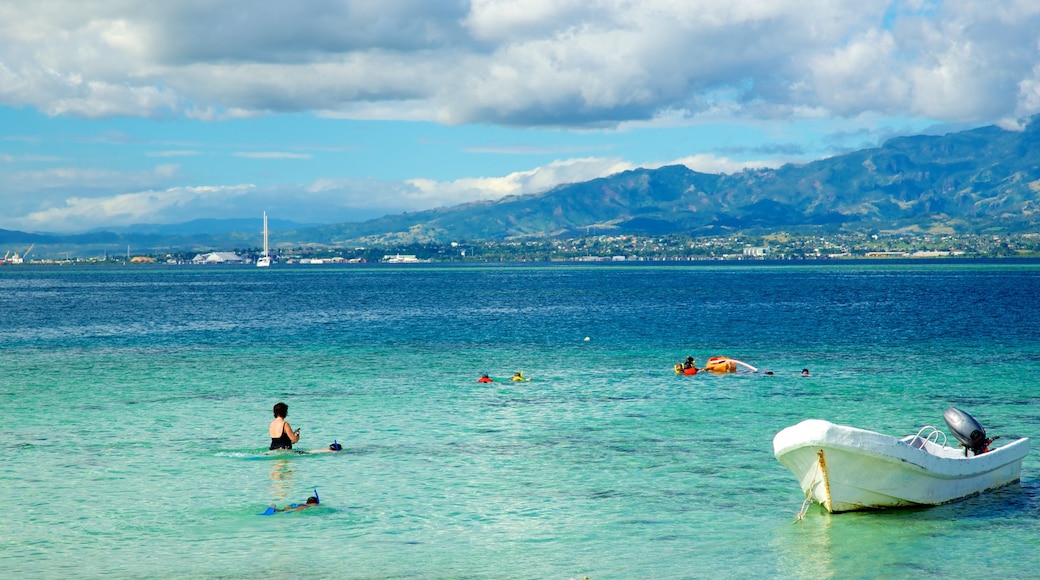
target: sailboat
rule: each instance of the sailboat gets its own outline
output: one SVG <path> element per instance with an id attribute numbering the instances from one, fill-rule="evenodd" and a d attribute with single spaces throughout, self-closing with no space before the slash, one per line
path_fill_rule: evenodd
<path id="1" fill-rule="evenodd" d="M 269 255 L 268 234 L 268 221 L 266 212 L 263 213 L 263 221 L 264 227 L 263 232 L 264 248 L 263 255 L 256 262 L 257 267 L 270 267 L 271 263 L 271 259 Z"/>

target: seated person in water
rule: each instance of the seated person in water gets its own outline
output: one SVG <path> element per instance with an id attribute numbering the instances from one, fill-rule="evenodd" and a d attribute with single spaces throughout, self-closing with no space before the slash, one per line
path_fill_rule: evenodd
<path id="1" fill-rule="evenodd" d="M 272 504 L 265 513 L 266 514 L 276 513 L 279 512 L 298 511 L 317 506 L 319 505 L 319 500 L 315 495 L 307 498 L 306 502 L 303 504 L 291 504 L 279 509 Z"/>
<path id="2" fill-rule="evenodd" d="M 523 377 L 521 372 L 516 372 L 511 379 L 513 381 L 523 381 L 528 380 Z"/>
<path id="3" fill-rule="evenodd" d="M 269 433 L 271 437 L 271 441 L 270 450 L 285 449 L 292 449 L 292 445 L 299 441 L 299 429 L 293 431 L 290 425 L 284 418 L 287 416 L 288 408 L 284 402 L 280 402 L 274 405 L 273 411 L 275 419 L 269 424 Z"/>
<path id="4" fill-rule="evenodd" d="M 487 373 L 484 373 L 478 380 L 479 383 L 489 383 L 493 382 L 493 378 L 492 380 Z"/>

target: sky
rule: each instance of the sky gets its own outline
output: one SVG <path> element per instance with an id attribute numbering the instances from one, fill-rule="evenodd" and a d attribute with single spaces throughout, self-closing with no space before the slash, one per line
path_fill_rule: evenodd
<path id="1" fill-rule="evenodd" d="M 337 223 L 538 192 L 635 168 L 682 164 L 701 172 L 724 173 L 810 161 L 878 145 L 899 134 L 940 134 L 993 124 L 1015 131 L 1040 110 L 1040 4 L 1034 0 L 405 0 L 0 0 L 0 229 L 64 233 L 215 218 L 269 218 L 307 223 Z"/>

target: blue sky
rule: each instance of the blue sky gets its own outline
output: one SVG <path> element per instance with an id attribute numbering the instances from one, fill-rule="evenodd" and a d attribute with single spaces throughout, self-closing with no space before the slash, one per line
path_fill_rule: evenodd
<path id="1" fill-rule="evenodd" d="M 0 229 L 70 232 L 143 223 L 177 223 L 198 218 L 276 218 L 308 223 L 335 223 L 541 191 L 630 169 L 680 163 L 697 170 L 716 173 L 807 161 L 875 145 L 897 134 L 942 133 L 995 123 L 1011 131 L 1040 110 L 1040 5 L 1020 1 L 716 0 L 529 0 L 524 2 L 396 0 L 227 1 L 40 0 L 0 5 Z"/>

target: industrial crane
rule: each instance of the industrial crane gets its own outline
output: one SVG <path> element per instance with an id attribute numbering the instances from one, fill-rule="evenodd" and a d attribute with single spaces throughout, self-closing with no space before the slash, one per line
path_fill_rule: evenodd
<path id="1" fill-rule="evenodd" d="M 10 260 L 10 263 L 15 264 L 22 264 L 28 256 L 30 251 L 32 250 L 36 243 L 32 243 L 27 249 L 24 254 L 20 257 L 16 252 Z"/>

